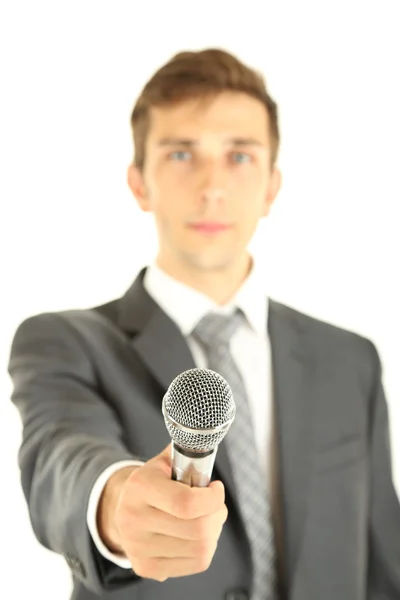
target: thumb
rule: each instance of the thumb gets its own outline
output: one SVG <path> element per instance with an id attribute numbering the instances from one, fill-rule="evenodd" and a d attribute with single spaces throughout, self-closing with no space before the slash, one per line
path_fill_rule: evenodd
<path id="1" fill-rule="evenodd" d="M 162 451 L 157 457 L 155 457 L 158 464 L 162 469 L 162 470 L 170 476 L 172 463 L 171 455 L 172 449 L 172 442 L 170 442 Z"/>
<path id="2" fill-rule="evenodd" d="M 161 458 L 165 458 L 170 459 L 171 457 L 172 446 L 172 442 L 170 442 L 162 451 L 158 456 Z"/>

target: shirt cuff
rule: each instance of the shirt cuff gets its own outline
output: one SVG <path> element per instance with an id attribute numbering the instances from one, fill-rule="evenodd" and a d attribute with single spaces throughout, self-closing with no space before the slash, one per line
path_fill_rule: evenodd
<path id="1" fill-rule="evenodd" d="M 110 551 L 103 542 L 100 537 L 97 526 L 97 515 L 98 505 L 104 488 L 108 480 L 112 474 L 121 469 L 130 466 L 141 466 L 145 463 L 141 461 L 129 460 L 124 460 L 112 464 L 102 472 L 96 481 L 91 491 L 88 504 L 87 517 L 87 525 L 95 546 L 102 556 L 113 563 L 122 568 L 129 569 L 133 569 L 129 559 L 124 556 L 110 552 Z"/>

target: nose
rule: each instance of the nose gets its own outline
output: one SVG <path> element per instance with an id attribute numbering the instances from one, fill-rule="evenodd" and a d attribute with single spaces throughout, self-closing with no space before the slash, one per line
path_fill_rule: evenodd
<path id="1" fill-rule="evenodd" d="M 219 187 L 210 187 L 202 191 L 202 199 L 203 203 L 207 205 L 218 204 L 223 202 L 225 197 L 225 193 L 223 189 Z"/>
<path id="2" fill-rule="evenodd" d="M 226 187 L 225 174 L 223 173 L 223 169 L 215 165 L 208 165 L 208 166 L 203 173 L 201 189 L 201 194 L 202 202 L 207 205 L 221 203 L 225 200 L 226 194 Z"/>

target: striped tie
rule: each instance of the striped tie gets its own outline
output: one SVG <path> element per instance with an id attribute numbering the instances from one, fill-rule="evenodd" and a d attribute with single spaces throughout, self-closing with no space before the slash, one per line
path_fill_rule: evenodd
<path id="1" fill-rule="evenodd" d="M 276 580 L 276 557 L 270 508 L 266 488 L 266 476 L 262 471 L 255 443 L 252 419 L 244 383 L 230 352 L 230 341 L 233 334 L 244 320 L 243 313 L 237 312 L 229 317 L 212 313 L 205 316 L 193 331 L 193 338 L 204 348 L 208 361 L 208 367 L 223 376 L 231 387 L 236 405 L 236 416 L 225 441 L 236 487 L 238 504 L 251 546 L 253 570 L 253 581 L 252 600 L 273 600 L 277 597 L 275 592 Z"/>

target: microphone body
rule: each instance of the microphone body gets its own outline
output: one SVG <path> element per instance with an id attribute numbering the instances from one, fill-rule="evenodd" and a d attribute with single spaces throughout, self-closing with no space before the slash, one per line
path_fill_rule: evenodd
<path id="1" fill-rule="evenodd" d="M 172 447 L 172 479 L 186 484 L 192 487 L 207 487 L 210 483 L 217 451 L 216 448 L 208 452 L 193 452 L 183 449 L 173 442 Z"/>
<path id="2" fill-rule="evenodd" d="M 182 373 L 173 380 L 163 399 L 162 410 L 167 429 L 172 439 L 172 479 L 193 487 L 207 487 L 210 483 L 218 446 L 227 433 L 234 419 L 236 409 L 231 388 L 224 378 L 214 371 L 207 369 L 191 369 Z"/>

